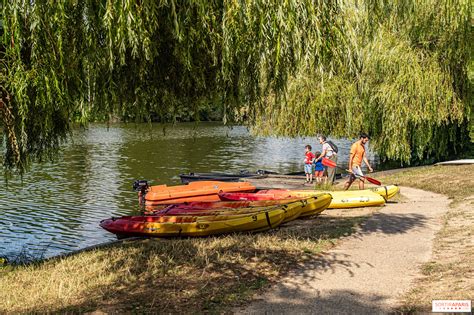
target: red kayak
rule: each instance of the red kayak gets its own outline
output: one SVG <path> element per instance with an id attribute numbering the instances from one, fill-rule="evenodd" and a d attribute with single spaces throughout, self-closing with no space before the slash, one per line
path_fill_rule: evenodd
<path id="1" fill-rule="evenodd" d="M 274 189 L 270 190 L 261 190 L 256 193 L 230 193 L 220 192 L 218 195 L 221 200 L 226 201 L 258 201 L 271 200 L 294 199 L 296 198 L 299 199 L 303 198 L 292 195 L 292 192 L 288 190 L 281 190 Z"/>

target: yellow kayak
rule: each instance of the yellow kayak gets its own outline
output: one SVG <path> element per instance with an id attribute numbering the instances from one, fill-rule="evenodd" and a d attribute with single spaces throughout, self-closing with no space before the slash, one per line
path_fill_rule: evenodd
<path id="1" fill-rule="evenodd" d="M 345 208 L 352 208 L 374 206 L 380 206 L 385 204 L 385 199 L 380 195 L 374 192 L 367 190 L 355 190 L 351 191 L 336 191 L 330 192 L 333 198 L 331 203 L 328 208 L 333 209 L 338 208 L 340 209 Z"/>
<path id="2" fill-rule="evenodd" d="M 176 222 L 181 222 L 184 220 L 194 220 L 199 216 L 207 216 L 209 220 L 225 220 L 262 211 L 267 211 L 279 208 L 283 209 L 286 213 L 284 222 L 290 221 L 295 219 L 301 215 L 306 216 L 314 215 L 319 213 L 326 209 L 332 198 L 330 194 L 326 193 L 320 193 L 305 199 L 298 198 L 275 200 L 244 202 L 218 202 L 216 207 L 211 203 L 193 203 L 180 206 L 173 205 L 168 208 L 155 213 L 153 216 L 162 217 L 161 222 L 168 222 L 172 220 Z M 267 204 L 264 206 L 253 206 L 253 204 Z"/>
<path id="3" fill-rule="evenodd" d="M 282 209 L 288 212 L 283 222 L 283 223 L 291 221 L 299 217 L 304 217 L 316 215 L 327 209 L 333 197 L 328 193 L 320 193 L 309 198 L 296 200 L 288 204 L 282 205 Z"/>
<path id="4" fill-rule="evenodd" d="M 155 236 L 177 236 L 181 235 L 186 236 L 205 236 L 225 233 L 258 230 L 262 231 L 277 227 L 282 223 L 287 213 L 281 209 L 275 209 L 275 210 L 260 212 L 253 214 L 226 220 L 218 221 L 210 221 L 206 220 L 206 217 L 199 218 L 196 222 L 192 223 L 173 224 L 173 223 L 152 224 L 143 229 Z"/>
<path id="5" fill-rule="evenodd" d="M 256 193 L 219 193 L 219 197 L 223 200 L 240 200 L 238 201 L 265 200 L 298 199 L 308 198 L 322 194 L 331 194 L 332 200 L 328 208 L 348 208 L 372 206 L 376 206 L 383 205 L 386 201 L 394 196 L 399 192 L 399 188 L 395 185 L 388 186 L 385 186 L 363 190 L 337 191 L 294 190 L 274 189 L 265 190 L 261 190 Z"/>
<path id="6" fill-rule="evenodd" d="M 169 216 L 165 215 L 149 216 L 132 216 L 103 220 L 100 224 L 103 228 L 111 232 L 120 236 L 138 236 L 142 235 L 147 236 L 165 237 L 172 236 L 202 236 L 234 232 L 251 231 L 263 231 L 271 228 L 275 228 L 283 222 L 287 222 L 295 219 L 301 215 L 307 216 L 317 214 L 323 211 L 330 203 L 332 198 L 330 194 L 324 193 L 302 200 L 290 201 L 289 203 L 272 206 L 235 209 L 236 210 L 227 209 L 213 210 L 206 214 L 202 213 L 198 215 L 173 215 Z"/>
<path id="7" fill-rule="evenodd" d="M 396 185 L 390 185 L 386 186 L 383 186 L 371 188 L 369 190 L 374 192 L 380 195 L 386 199 L 384 200 L 388 200 L 392 198 L 397 194 L 400 192 L 400 188 Z"/>
<path id="8" fill-rule="evenodd" d="M 379 194 L 369 190 L 352 190 L 348 191 L 336 191 L 326 192 L 332 196 L 332 200 L 327 208 L 331 209 L 338 208 L 351 208 L 383 205 L 385 203 L 385 199 Z M 291 191 L 291 195 L 296 195 L 300 197 L 304 197 L 313 195 L 317 192 L 313 191 L 305 191 L 302 190 L 298 191 Z"/>
<path id="9" fill-rule="evenodd" d="M 332 195 L 329 193 L 318 193 L 317 195 L 309 199 L 303 200 L 302 201 L 302 202 L 306 202 L 306 204 L 303 208 L 300 217 L 304 217 L 311 216 L 319 214 L 323 211 L 328 208 L 331 203 L 332 199 Z M 317 199 L 313 202 L 310 202 L 314 199 Z"/>
<path id="10" fill-rule="evenodd" d="M 337 191 L 328 191 L 323 193 L 331 194 L 332 200 L 328 207 L 329 209 L 340 208 L 351 208 L 373 206 L 379 206 L 385 204 L 386 200 L 385 198 L 389 199 L 396 195 L 399 191 L 398 186 L 393 185 L 389 186 L 385 186 L 371 189 L 361 190 Z M 289 190 L 285 191 L 279 191 L 280 194 L 286 193 L 292 196 L 302 198 L 317 195 L 322 193 L 321 191 L 301 190 Z M 276 193 L 276 190 L 269 190 L 267 192 Z"/>
<path id="11" fill-rule="evenodd" d="M 161 222 L 161 217 L 148 216 L 112 218 L 101 221 L 100 226 L 110 232 L 114 233 L 120 237 L 129 236 L 148 236 L 159 237 L 182 236 L 203 236 L 234 232 L 257 230 L 261 231 L 277 227 L 282 223 L 287 213 L 280 207 L 267 211 L 262 211 L 255 213 L 242 216 L 231 217 L 231 219 L 215 220 L 219 218 L 206 216 L 198 217 L 194 217 L 191 222 L 184 222 L 180 219 L 181 222 Z"/>

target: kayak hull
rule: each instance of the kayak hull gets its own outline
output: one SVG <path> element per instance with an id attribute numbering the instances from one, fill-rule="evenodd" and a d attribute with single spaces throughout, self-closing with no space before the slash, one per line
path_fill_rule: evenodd
<path id="1" fill-rule="evenodd" d="M 171 206 L 168 213 L 164 210 L 150 216 L 126 216 L 119 218 L 113 218 L 101 221 L 100 226 L 108 231 L 121 237 L 128 236 L 146 236 L 159 237 L 182 236 L 202 236 L 245 231 L 261 231 L 278 226 L 282 223 L 290 221 L 299 217 L 320 214 L 329 204 L 332 197 L 328 194 L 320 194 L 320 195 L 302 200 L 291 201 L 284 204 L 264 207 L 230 208 L 190 209 Z"/>
<path id="2" fill-rule="evenodd" d="M 385 199 L 379 194 L 375 192 L 368 190 L 352 190 L 350 191 L 334 191 L 328 192 L 332 195 L 332 200 L 328 208 L 333 209 L 356 208 L 361 207 L 380 206 L 385 204 Z M 315 191 L 301 190 L 299 191 L 291 191 L 291 195 L 297 197 L 301 197 L 306 198 L 313 195 L 318 192 Z M 270 190 L 269 193 L 277 193 Z M 283 193 L 284 196 L 287 193 Z"/>
<path id="3" fill-rule="evenodd" d="M 387 200 L 394 197 L 399 191 L 398 185 L 391 185 L 364 190 L 336 191 L 326 192 L 332 194 L 332 200 L 328 208 L 351 208 L 383 205 Z M 262 190 L 255 193 L 219 193 L 220 200 L 241 200 L 239 201 L 250 200 L 254 201 L 263 200 L 273 200 L 297 198 L 307 198 L 322 192 L 321 191 L 301 190 L 283 190 L 273 189 L 271 190 Z"/>
<path id="4" fill-rule="evenodd" d="M 184 221 L 178 222 L 160 222 L 162 217 L 145 217 L 133 219 L 128 217 L 113 219 L 108 219 L 101 221 L 100 226 L 110 232 L 122 237 L 127 236 L 171 237 L 182 236 L 205 236 L 235 232 L 240 232 L 256 230 L 262 231 L 279 226 L 285 218 L 286 213 L 283 209 L 278 208 L 268 211 L 263 211 L 233 218 L 229 218 L 222 220 L 216 217 L 212 218 L 208 216 L 198 217 L 189 222 Z"/>
<path id="5" fill-rule="evenodd" d="M 380 206 L 384 205 L 386 201 L 383 197 L 376 193 L 369 191 L 364 191 L 363 193 L 354 191 L 354 193 L 340 192 L 331 192 L 333 199 L 331 203 L 328 208 L 333 209 L 357 208 L 362 207 Z"/>
<path id="6" fill-rule="evenodd" d="M 211 202 L 220 200 L 217 194 L 220 192 L 250 192 L 255 191 L 256 187 L 246 182 L 240 182 L 234 183 L 214 181 L 198 181 L 196 182 L 192 182 L 187 185 L 171 186 L 164 185 L 150 186 L 144 197 L 146 207 L 147 206 L 151 206 L 165 204 L 171 204 L 200 201 L 205 202 Z M 141 199 L 141 193 L 139 193 L 140 201 Z"/>
<path id="7" fill-rule="evenodd" d="M 382 196 L 387 201 L 392 198 L 400 192 L 400 188 L 396 185 L 389 185 L 387 186 L 383 186 L 371 188 L 369 190 L 374 192 Z"/>
<path id="8" fill-rule="evenodd" d="M 317 214 L 323 211 L 330 203 L 332 198 L 330 194 L 326 193 L 322 193 L 312 196 L 314 200 L 310 199 L 306 200 L 302 199 L 287 199 L 271 200 L 249 201 L 232 201 L 210 202 L 195 202 L 171 205 L 162 210 L 155 212 L 155 215 L 160 215 L 164 214 L 169 215 L 205 215 L 208 213 L 228 211 L 236 213 L 243 211 L 247 208 L 254 209 L 258 209 L 258 207 L 264 207 L 288 204 L 288 206 L 294 203 L 302 205 L 302 211 L 301 216 L 308 216 Z M 286 217 L 285 222 L 292 220 Z"/>
<path id="9" fill-rule="evenodd" d="M 275 172 L 263 170 L 259 170 L 254 173 L 251 173 L 247 171 L 242 171 L 237 174 L 233 174 L 213 172 L 209 173 L 196 173 L 192 172 L 187 174 L 179 174 L 182 183 L 185 184 L 196 181 L 216 181 L 233 182 L 237 182 L 241 179 L 250 178 L 258 178 L 264 176 L 280 175 L 285 176 L 285 175 L 294 176 L 303 176 L 304 178 L 305 173 L 300 171 L 282 174 Z"/>

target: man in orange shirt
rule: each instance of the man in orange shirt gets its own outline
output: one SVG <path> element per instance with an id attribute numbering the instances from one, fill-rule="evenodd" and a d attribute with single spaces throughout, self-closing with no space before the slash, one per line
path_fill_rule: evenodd
<path id="1" fill-rule="evenodd" d="M 359 180 L 359 189 L 364 189 L 364 180 L 363 175 L 361 168 L 362 162 L 363 160 L 368 167 L 370 173 L 373 171 L 366 157 L 365 150 L 365 144 L 369 141 L 369 137 L 366 133 L 362 133 L 359 140 L 354 143 L 351 147 L 349 161 L 349 172 L 351 173 L 348 180 L 345 184 L 344 189 L 347 190 L 355 180 L 357 177 Z"/>

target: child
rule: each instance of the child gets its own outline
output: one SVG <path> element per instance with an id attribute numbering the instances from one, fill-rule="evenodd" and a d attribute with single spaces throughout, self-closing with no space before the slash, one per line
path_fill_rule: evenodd
<path id="1" fill-rule="evenodd" d="M 320 184 L 323 182 L 324 167 L 322 163 L 322 157 L 319 157 L 321 154 L 321 152 L 316 152 L 314 157 L 318 157 L 320 158 L 315 158 L 314 162 L 315 166 L 315 176 L 314 174 L 317 183 Z"/>
<path id="2" fill-rule="evenodd" d="M 313 183 L 313 175 L 312 166 L 315 156 L 311 151 L 312 148 L 311 145 L 306 145 L 305 148 L 305 157 L 304 161 L 305 165 L 304 168 L 306 176 L 306 183 Z"/>

